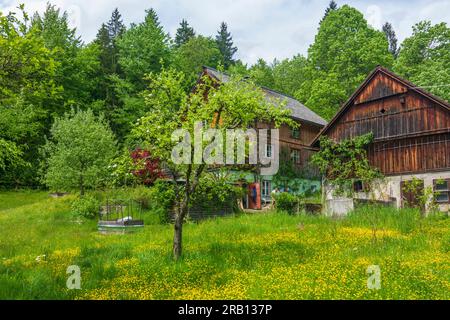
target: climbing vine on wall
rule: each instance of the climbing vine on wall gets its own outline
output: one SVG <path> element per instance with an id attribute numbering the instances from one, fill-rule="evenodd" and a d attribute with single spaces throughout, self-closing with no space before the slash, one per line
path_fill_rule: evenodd
<path id="1" fill-rule="evenodd" d="M 352 139 L 347 139 L 337 143 L 323 135 L 320 140 L 320 151 L 316 153 L 312 156 L 312 163 L 317 166 L 327 182 L 336 187 L 335 192 L 340 194 L 350 192 L 352 192 L 352 183 L 355 181 L 361 181 L 365 184 L 369 184 L 375 180 L 383 177 L 379 170 L 370 166 L 367 154 L 367 147 L 373 140 L 373 134 L 369 133 Z"/>

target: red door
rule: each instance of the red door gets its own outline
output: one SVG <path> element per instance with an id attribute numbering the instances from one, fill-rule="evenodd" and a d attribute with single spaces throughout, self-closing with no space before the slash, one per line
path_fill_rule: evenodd
<path id="1" fill-rule="evenodd" d="M 248 199 L 249 199 L 248 203 L 248 207 L 249 209 L 260 210 L 261 208 L 261 203 L 260 184 L 258 183 L 252 183 L 248 185 Z"/>

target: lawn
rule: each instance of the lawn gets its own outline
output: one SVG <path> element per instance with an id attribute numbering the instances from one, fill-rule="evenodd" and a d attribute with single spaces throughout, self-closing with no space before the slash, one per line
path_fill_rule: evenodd
<path id="1" fill-rule="evenodd" d="M 195 223 L 187 223 L 184 230 L 184 255 L 182 261 L 174 262 L 171 258 L 172 229 L 170 225 L 159 225 L 152 213 L 145 213 L 146 228 L 129 234 L 103 235 L 97 232 L 95 220 L 76 221 L 70 213 L 71 196 L 58 199 L 50 198 L 46 192 L 21 191 L 0 193 L 0 299 L 450 299 L 450 218 L 440 215 L 422 219 L 416 211 L 369 207 L 359 209 L 347 218 L 338 220 L 308 215 L 291 216 L 280 212 L 236 216 Z M 81 290 L 66 290 L 67 270 L 68 265 L 78 265 L 81 270 Z M 381 272 L 381 289 L 367 289 L 367 268 L 371 265 L 379 265 Z"/>

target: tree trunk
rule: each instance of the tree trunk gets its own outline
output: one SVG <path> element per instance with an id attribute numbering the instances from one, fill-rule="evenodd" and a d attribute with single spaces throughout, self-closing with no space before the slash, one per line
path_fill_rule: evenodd
<path id="1" fill-rule="evenodd" d="M 178 261 L 181 256 L 182 252 L 182 233 L 183 221 L 185 214 L 186 207 L 184 204 L 184 200 L 183 202 L 180 206 L 178 211 L 175 217 L 174 229 L 173 250 L 174 259 Z"/>

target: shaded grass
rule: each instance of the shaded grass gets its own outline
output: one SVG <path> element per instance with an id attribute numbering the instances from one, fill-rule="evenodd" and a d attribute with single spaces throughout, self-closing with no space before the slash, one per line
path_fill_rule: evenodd
<path id="1" fill-rule="evenodd" d="M 305 215 L 295 216 L 279 213 L 244 214 L 185 225 L 183 232 L 184 246 L 183 258 L 177 262 L 172 261 L 171 251 L 173 231 L 171 225 L 160 225 L 155 214 L 148 212 L 144 214 L 145 229 L 129 234 L 102 235 L 97 232 L 96 221 L 83 220 L 81 224 L 73 220 L 70 210 L 71 196 L 58 199 L 49 198 L 46 193 L 32 192 L 29 201 L 26 194 L 0 193 L 0 200 L 12 196 L 0 212 L 0 298 L 5 299 L 280 299 L 449 299 L 450 232 L 448 216 L 435 216 L 424 219 L 414 210 L 395 210 L 388 208 L 363 207 L 344 219 L 334 220 L 326 217 Z M 67 290 L 65 284 L 67 279 L 66 268 L 72 264 L 80 266 L 82 274 L 82 290 Z M 382 290 L 368 290 L 366 268 L 373 264 L 379 265 L 382 271 Z"/>

